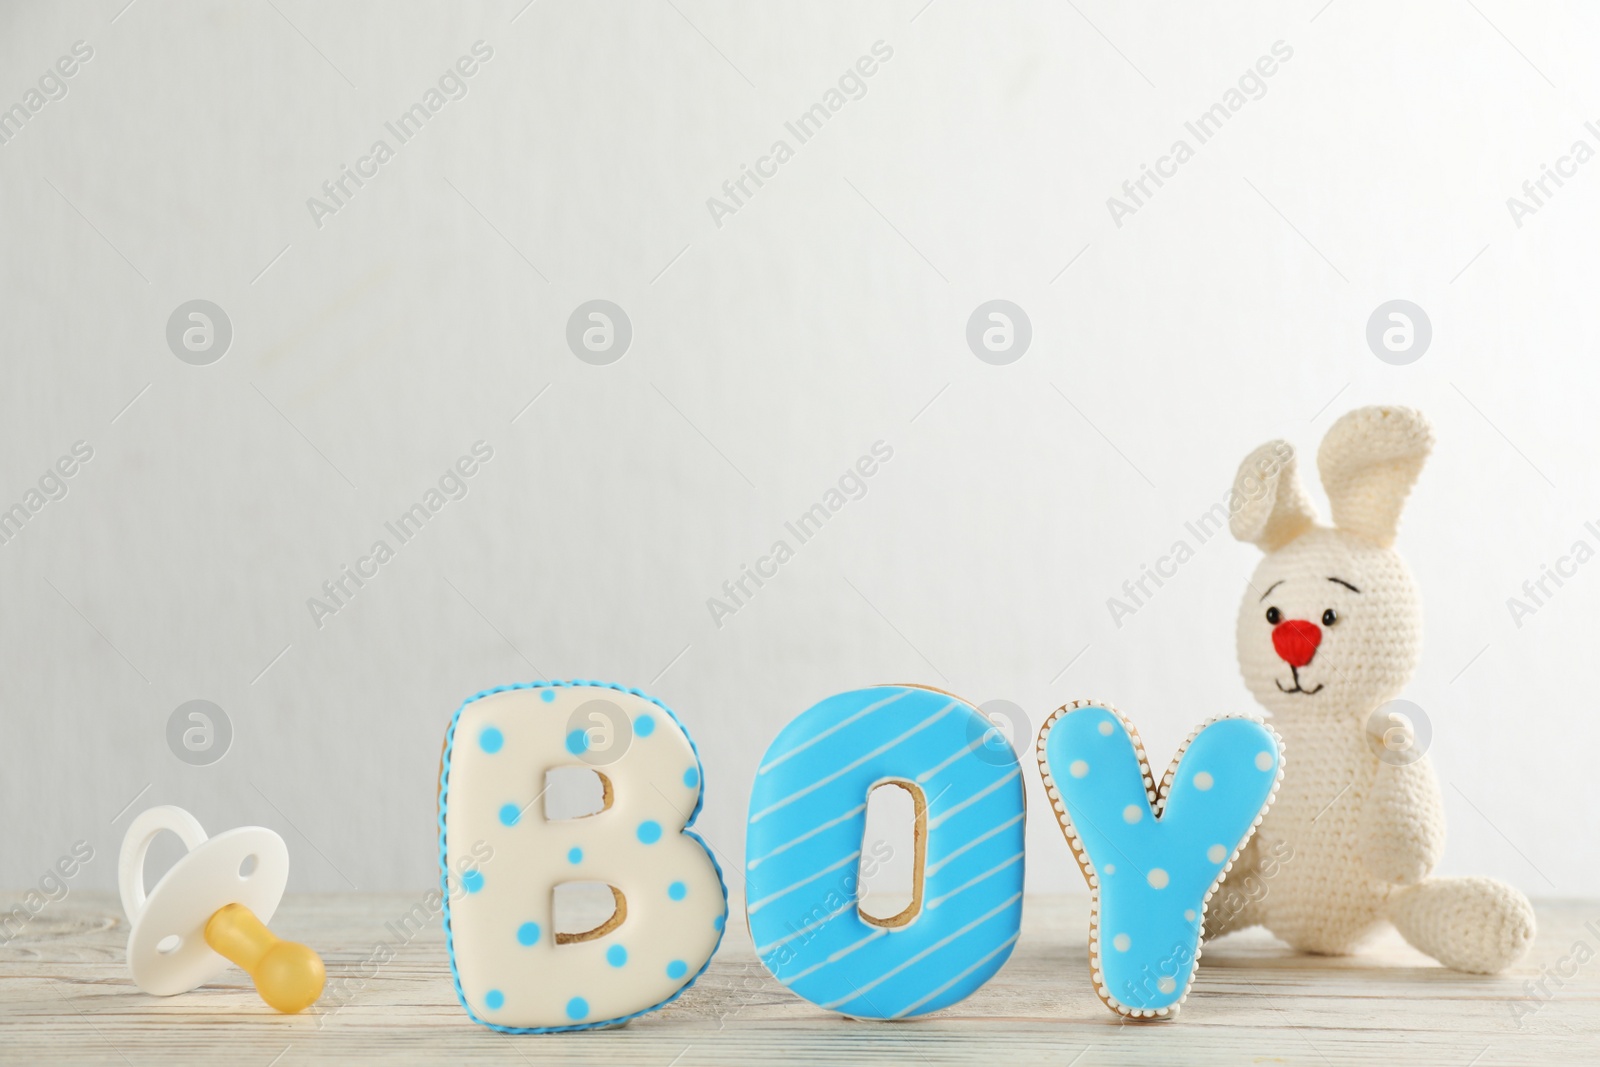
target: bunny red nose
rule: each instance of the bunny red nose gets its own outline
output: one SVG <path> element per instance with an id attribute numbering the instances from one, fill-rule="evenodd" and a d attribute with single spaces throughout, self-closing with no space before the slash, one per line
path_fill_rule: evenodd
<path id="1" fill-rule="evenodd" d="M 1292 667 L 1297 669 L 1311 663 L 1322 637 L 1322 630 L 1314 623 L 1307 620 L 1286 620 L 1275 627 L 1272 632 L 1272 641 L 1277 654 Z"/>

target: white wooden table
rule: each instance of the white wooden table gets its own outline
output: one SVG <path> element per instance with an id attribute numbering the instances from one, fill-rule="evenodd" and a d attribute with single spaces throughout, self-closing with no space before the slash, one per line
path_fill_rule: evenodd
<path id="1" fill-rule="evenodd" d="M 951 1009 L 912 1023 L 854 1023 L 813 1007 L 772 981 L 756 960 L 741 922 L 734 921 L 710 971 L 679 1002 L 616 1031 L 513 1037 L 471 1025 L 455 1001 L 438 920 L 401 945 L 390 927 L 424 896 L 418 893 L 290 896 L 272 924 L 278 934 L 317 947 L 329 964 L 329 990 L 318 1010 L 296 1017 L 276 1015 L 257 999 L 245 974 L 231 969 L 213 986 L 167 1000 L 144 996 L 128 980 L 122 957 L 127 928 L 113 894 L 76 893 L 43 909 L 18 937 L 0 946 L 0 1063 L 171 1064 L 436 1063 L 718 1065 L 1038 1063 L 1061 1067 L 1101 1064 L 1394 1064 L 1454 1067 L 1600 1062 L 1600 956 L 1577 968 L 1571 954 L 1578 941 L 1600 954 L 1600 903 L 1543 903 L 1537 944 L 1515 972 L 1487 979 L 1444 971 L 1387 933 L 1359 958 L 1331 959 L 1299 956 L 1257 931 L 1208 944 L 1199 979 L 1178 1021 L 1149 1024 L 1122 1023 L 1101 1005 L 1090 986 L 1086 966 L 1087 896 L 1029 897 L 1022 939 L 1008 965 L 980 993 Z M 1550 997 L 1531 1001 L 1526 983 L 1543 978 Z M 378 944 L 393 946 L 390 962 L 372 965 Z M 13 907 L 19 896 L 0 893 L 0 913 Z"/>

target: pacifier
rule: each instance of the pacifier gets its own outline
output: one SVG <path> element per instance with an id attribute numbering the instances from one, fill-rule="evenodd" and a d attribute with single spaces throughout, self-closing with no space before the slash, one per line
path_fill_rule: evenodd
<path id="1" fill-rule="evenodd" d="M 259 826 L 240 827 L 208 838 L 200 823 L 186 809 L 162 805 L 142 812 L 130 825 L 121 847 L 118 886 L 131 929 L 126 951 L 130 969 L 138 989 L 152 995 L 169 996 L 190 991 L 216 977 L 231 961 L 249 974 L 264 1002 L 281 1012 L 295 1013 L 316 1002 L 324 987 L 325 971 L 321 958 L 307 946 L 278 939 L 267 927 L 286 888 L 289 864 L 287 846 L 277 833 Z M 146 895 L 143 866 L 151 843 L 163 831 L 173 832 L 189 848 Z"/>

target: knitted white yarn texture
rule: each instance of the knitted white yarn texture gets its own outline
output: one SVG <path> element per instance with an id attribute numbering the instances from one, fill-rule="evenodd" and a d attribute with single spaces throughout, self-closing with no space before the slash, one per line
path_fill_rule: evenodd
<path id="1" fill-rule="evenodd" d="M 1431 428 L 1421 413 L 1396 406 L 1350 411 L 1331 427 L 1319 451 L 1318 464 L 1334 524 L 1320 527 L 1298 476 L 1294 450 L 1284 441 L 1271 442 L 1247 456 L 1236 479 L 1231 531 L 1266 552 L 1245 590 L 1237 621 L 1237 656 L 1245 681 L 1285 741 L 1285 776 L 1277 801 L 1224 883 L 1247 884 L 1251 891 L 1224 897 L 1241 903 L 1207 915 L 1207 938 L 1258 924 L 1299 950 L 1323 954 L 1348 955 L 1387 920 L 1414 946 L 1454 970 L 1493 974 L 1511 965 L 1531 944 L 1535 928 L 1532 907 L 1519 890 L 1490 878 L 1430 878 L 1443 850 L 1446 830 L 1441 793 L 1427 755 L 1416 752 L 1414 723 L 1374 713 L 1399 695 L 1414 673 L 1421 651 L 1421 604 L 1412 574 L 1392 546 L 1401 508 L 1434 442 Z M 1280 635 L 1289 654 L 1280 656 L 1273 631 L 1289 621 L 1294 634 Z M 1307 655 L 1310 629 L 1318 635 Z"/>

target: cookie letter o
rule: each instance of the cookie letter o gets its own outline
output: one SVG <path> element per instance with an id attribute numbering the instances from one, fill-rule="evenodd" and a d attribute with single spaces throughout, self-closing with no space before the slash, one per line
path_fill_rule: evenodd
<path id="1" fill-rule="evenodd" d="M 1020 932 L 1024 862 L 1024 791 L 1017 755 L 980 710 L 949 694 L 916 686 L 880 686 L 832 696 L 799 715 L 777 735 L 759 767 L 749 809 L 746 872 L 747 919 L 757 953 L 769 971 L 790 990 L 824 1008 L 857 1018 L 894 1019 L 918 1016 L 955 1003 L 978 989 L 1005 963 Z M 906 911 L 890 919 L 872 919 L 861 912 L 858 876 L 869 792 L 891 782 L 911 791 L 916 814 L 913 901 Z"/>
<path id="2" fill-rule="evenodd" d="M 692 741 L 667 706 L 635 690 L 588 681 L 498 687 L 470 697 L 456 712 L 446 737 L 439 791 L 439 856 L 445 896 L 444 922 L 457 995 L 470 1018 L 494 1029 L 518 1033 L 568 1031 L 616 1025 L 675 1000 L 705 970 L 721 939 L 728 904 L 721 872 L 700 838 L 690 830 L 702 800 L 702 768 Z M 556 886 L 579 881 L 610 886 L 616 907 L 610 918 L 584 933 L 555 930 L 552 903 Z M 601 810 L 578 819 L 548 819 L 544 803 L 547 771 L 586 767 L 601 778 Z"/>

